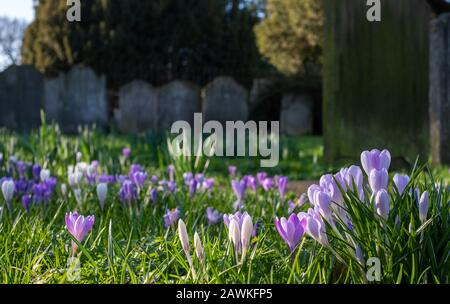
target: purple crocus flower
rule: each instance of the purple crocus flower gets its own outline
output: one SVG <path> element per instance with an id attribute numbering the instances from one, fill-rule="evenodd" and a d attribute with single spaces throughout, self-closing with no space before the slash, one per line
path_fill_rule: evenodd
<path id="1" fill-rule="evenodd" d="M 237 168 L 236 166 L 231 165 L 229 166 L 228 167 L 228 171 L 231 178 L 234 178 L 236 176 Z"/>
<path id="2" fill-rule="evenodd" d="M 307 213 L 302 212 L 297 215 L 300 221 L 306 219 L 305 231 L 313 238 L 321 244 L 325 246 L 328 245 L 328 240 L 325 228 L 325 224 L 320 215 L 316 210 L 310 208 Z"/>
<path id="3" fill-rule="evenodd" d="M 107 183 L 111 184 L 115 183 L 115 177 L 112 175 L 107 175 L 103 174 L 105 175 L 100 175 L 98 179 L 98 182 L 101 183 Z"/>
<path id="4" fill-rule="evenodd" d="M 41 166 L 37 164 L 33 165 L 32 169 L 32 173 L 33 177 L 36 181 L 39 181 L 40 180 Z"/>
<path id="5" fill-rule="evenodd" d="M 174 180 L 175 168 L 173 165 L 170 165 L 167 167 L 167 171 L 169 175 L 169 180 L 172 181 Z"/>
<path id="6" fill-rule="evenodd" d="M 391 162 L 391 156 L 389 151 L 385 150 L 381 151 L 377 149 L 374 149 L 370 151 L 363 151 L 361 154 L 361 164 L 368 177 L 373 169 L 379 170 L 383 169 L 388 170 Z"/>
<path id="7" fill-rule="evenodd" d="M 210 225 L 214 225 L 218 223 L 221 217 L 221 215 L 218 211 L 211 207 L 208 207 L 206 210 L 206 215 L 208 220 L 208 224 Z"/>
<path id="8" fill-rule="evenodd" d="M 178 208 L 175 208 L 170 210 L 168 209 L 163 217 L 165 224 L 165 228 L 174 227 L 175 227 L 180 215 L 180 212 Z"/>
<path id="9" fill-rule="evenodd" d="M 194 177 L 192 173 L 190 172 L 186 172 L 183 174 L 183 178 L 185 185 L 189 186 L 192 179 L 194 179 Z"/>
<path id="10" fill-rule="evenodd" d="M 156 204 L 157 198 L 157 189 L 155 188 L 154 187 L 151 191 L 151 199 L 153 204 Z"/>
<path id="11" fill-rule="evenodd" d="M 152 184 L 156 185 L 158 182 L 158 177 L 156 175 L 152 175 L 151 179 L 150 180 Z"/>
<path id="12" fill-rule="evenodd" d="M 14 181 L 15 188 L 15 192 L 16 192 L 18 196 L 25 194 L 33 185 L 33 182 L 30 182 L 25 179 L 23 177 L 19 179 Z"/>
<path id="13" fill-rule="evenodd" d="M 49 202 L 53 196 L 56 185 L 57 182 L 55 177 L 49 177 L 44 181 L 40 183 L 34 184 L 32 187 L 33 201 L 34 203 Z"/>
<path id="14" fill-rule="evenodd" d="M 285 196 L 285 194 L 288 182 L 288 177 L 284 176 L 282 176 L 278 178 L 278 188 L 281 199 L 284 200 Z"/>
<path id="15" fill-rule="evenodd" d="M 242 178 L 245 180 L 247 188 L 251 188 L 255 193 L 257 190 L 258 183 L 256 178 L 254 176 L 250 175 L 247 175 Z"/>
<path id="16" fill-rule="evenodd" d="M 125 180 L 122 184 L 121 188 L 119 192 L 120 199 L 123 203 L 125 202 L 131 205 L 131 204 L 133 200 L 137 200 L 137 192 L 135 184 L 133 183 L 129 180 Z"/>
<path id="17" fill-rule="evenodd" d="M 383 168 L 379 170 L 377 169 L 373 169 L 370 171 L 369 178 L 369 184 L 371 188 L 373 193 L 375 193 L 382 189 L 387 189 L 389 178 L 388 171 L 384 168 Z"/>
<path id="18" fill-rule="evenodd" d="M 275 223 L 276 228 L 278 232 L 283 239 L 289 247 L 290 251 L 293 252 L 300 241 L 305 232 L 306 219 L 300 220 L 296 214 L 293 214 L 287 219 L 283 217 L 280 219 L 276 218 Z"/>
<path id="19" fill-rule="evenodd" d="M 195 174 L 195 179 L 200 186 L 203 182 L 205 178 L 204 174 L 200 173 L 196 173 L 198 174 Z"/>
<path id="20" fill-rule="evenodd" d="M 231 214 L 225 214 L 224 213 L 223 218 L 224 223 L 228 229 L 229 224 L 233 218 L 234 219 L 235 219 L 239 225 L 240 226 L 242 226 L 242 222 L 245 214 L 247 214 L 247 212 L 242 213 L 239 211 L 235 212 L 237 213 Z"/>
<path id="21" fill-rule="evenodd" d="M 25 209 L 27 213 L 29 213 L 31 200 L 31 196 L 28 194 L 26 194 L 22 196 L 22 204 Z"/>
<path id="22" fill-rule="evenodd" d="M 27 165 L 24 161 L 20 161 L 20 160 L 16 162 L 16 165 L 17 171 L 22 178 L 24 176 L 27 169 Z"/>
<path id="23" fill-rule="evenodd" d="M 243 203 L 246 189 L 246 183 L 243 179 L 239 181 L 237 180 L 232 180 L 231 183 L 233 191 L 237 198 L 237 200 L 235 203 L 235 208 L 237 209 L 241 207 Z"/>
<path id="24" fill-rule="evenodd" d="M 122 149 L 122 154 L 126 160 L 127 159 L 130 157 L 131 153 L 131 149 L 126 147 Z"/>
<path id="25" fill-rule="evenodd" d="M 211 190 L 214 186 L 215 182 L 214 178 L 208 178 L 203 181 L 202 187 L 207 191 Z"/>
<path id="26" fill-rule="evenodd" d="M 374 203 L 377 214 L 384 218 L 386 221 L 388 218 L 390 210 L 390 206 L 389 197 L 387 191 L 384 189 L 379 189 L 375 194 L 375 196 Z"/>
<path id="27" fill-rule="evenodd" d="M 224 214 L 223 217 L 223 221 L 225 225 L 227 228 L 227 229 L 231 228 L 229 226 L 232 220 L 234 220 L 237 222 L 238 226 L 240 229 L 241 232 L 244 220 L 246 216 L 248 216 L 250 215 L 246 212 L 241 213 L 240 211 L 235 212 L 237 213 L 231 214 Z M 257 230 L 255 230 L 259 227 L 259 223 L 258 225 L 253 225 L 252 236 L 256 236 L 257 232 Z"/>
<path id="28" fill-rule="evenodd" d="M 189 192 L 191 199 L 194 196 L 198 187 L 198 183 L 196 179 L 195 180 L 194 178 L 189 181 Z"/>
<path id="29" fill-rule="evenodd" d="M 393 178 L 394 183 L 400 195 L 403 193 L 410 180 L 409 175 L 395 174 Z"/>
<path id="30" fill-rule="evenodd" d="M 263 181 L 265 180 L 268 175 L 266 172 L 260 172 L 256 174 L 257 179 L 259 184 L 262 185 Z"/>
<path id="31" fill-rule="evenodd" d="M 79 242 L 81 242 L 92 228 L 94 224 L 95 220 L 95 215 L 88 216 L 84 216 L 80 215 L 75 211 L 75 212 L 66 213 L 65 218 L 66 227 L 70 234 Z M 75 256 L 78 247 L 75 242 L 72 242 L 72 246 L 73 250 L 72 252 Z"/>
<path id="32" fill-rule="evenodd" d="M 143 187 L 148 176 L 147 173 L 140 171 L 139 172 L 135 172 L 133 175 L 133 179 L 131 180 L 139 187 L 137 188 L 141 188 Z"/>
<path id="33" fill-rule="evenodd" d="M 167 182 L 167 185 L 168 189 L 171 193 L 175 192 L 176 188 L 176 182 L 172 180 L 171 180 Z"/>
<path id="34" fill-rule="evenodd" d="M 273 182 L 272 178 L 268 177 L 264 178 L 260 183 L 262 187 L 266 192 L 270 190 L 273 186 Z"/>
<path id="35" fill-rule="evenodd" d="M 298 205 L 291 200 L 289 200 L 288 203 L 288 214 L 289 214 L 293 213 L 297 206 Z"/>

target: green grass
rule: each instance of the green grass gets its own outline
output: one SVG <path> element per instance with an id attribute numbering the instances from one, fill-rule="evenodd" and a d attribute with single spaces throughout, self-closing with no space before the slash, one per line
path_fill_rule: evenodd
<path id="1" fill-rule="evenodd" d="M 148 134 L 136 136 L 104 135 L 94 130 L 84 130 L 76 136 L 63 136 L 57 127 L 44 124 L 39 131 L 22 135 L 0 132 L 0 150 L 6 159 L 0 167 L 0 177 L 7 174 L 7 157 L 14 154 L 18 159 L 45 165 L 58 180 L 56 194 L 48 204 L 33 205 L 28 214 L 17 199 L 12 210 L 7 209 L 1 196 L 0 231 L 0 283 L 337 283 L 365 283 L 366 266 L 361 267 L 351 256 L 351 249 L 328 227 L 331 247 L 324 247 L 305 234 L 295 256 L 291 257 L 288 248 L 274 228 L 274 216 L 287 216 L 287 200 L 281 202 L 276 190 L 267 193 L 260 189 L 255 193 L 247 191 L 245 210 L 260 224 L 258 236 L 252 239 L 252 245 L 243 264 L 237 265 L 233 256 L 225 225 L 221 222 L 209 227 L 204 212 L 209 205 L 224 213 L 232 213 L 235 197 L 230 187 L 227 166 L 233 164 L 238 166 L 239 176 L 259 171 L 259 160 L 242 158 L 199 160 L 195 167 L 195 159 L 171 159 L 165 147 L 165 137 L 159 134 Z M 433 183 L 434 174 L 444 181 L 449 179 L 448 168 L 433 169 L 432 174 L 425 168 L 415 169 L 410 186 L 430 191 L 429 222 L 422 226 L 417 221 L 417 207 L 410 195 L 400 196 L 391 188 L 392 212 L 384 230 L 369 204 L 363 204 L 350 193 L 345 204 L 352 213 L 356 229 L 352 233 L 339 226 L 341 233 L 349 233 L 361 246 L 367 258 L 371 256 L 382 257 L 382 283 L 449 283 L 450 264 L 450 239 L 449 192 L 447 186 L 438 187 Z M 125 207 L 118 199 L 119 185 L 110 186 L 105 211 L 100 209 L 94 186 L 82 186 L 87 198 L 78 206 L 71 189 L 66 199 L 61 194 L 59 185 L 67 182 L 67 166 L 75 164 L 76 151 L 82 152 L 84 161 L 98 160 L 102 170 L 110 174 L 126 174 L 131 163 L 140 163 L 150 175 L 167 178 L 166 165 L 174 162 L 179 189 L 172 195 L 159 191 L 156 205 L 151 204 L 145 190 L 140 192 L 138 207 L 133 208 Z M 332 169 L 323 164 L 323 150 L 321 137 L 282 138 L 280 165 L 268 173 L 288 175 L 290 179 L 317 179 L 323 173 Z M 79 255 L 81 266 L 80 280 L 72 281 L 67 266 L 72 238 L 64 226 L 64 213 L 75 210 L 84 215 L 95 214 L 94 228 L 80 244 Z M 165 229 L 163 218 L 166 208 L 179 207 L 189 235 L 192 255 L 194 231 L 199 232 L 207 258 L 203 264 L 194 257 L 194 266 L 198 275 L 194 278 L 185 257 L 175 228 Z M 215 177 L 217 184 L 211 193 L 198 193 L 190 199 L 187 187 L 181 186 L 183 169 L 190 169 L 195 172 L 206 171 L 207 177 Z M 132 149 L 131 161 L 121 159 L 121 149 L 126 146 Z M 402 219 L 399 229 L 394 222 L 396 214 Z M 287 199 L 297 199 L 297 194 L 287 193 Z M 307 211 L 307 204 L 295 211 Z"/>

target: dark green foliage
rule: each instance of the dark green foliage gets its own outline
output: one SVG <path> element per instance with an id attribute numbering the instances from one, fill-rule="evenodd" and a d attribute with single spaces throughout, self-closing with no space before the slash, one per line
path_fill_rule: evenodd
<path id="1" fill-rule="evenodd" d="M 216 0 L 155 0 L 151 1 L 131 0 L 100 0 L 82 1 L 81 22 L 67 22 L 66 17 L 66 1 L 58 0 L 40 0 L 37 9 L 37 18 L 29 27 L 26 33 L 22 50 L 23 62 L 32 64 L 47 75 L 53 75 L 80 63 L 93 67 L 97 72 L 106 74 L 108 78 L 108 86 L 115 88 L 135 79 L 142 79 L 157 85 L 175 79 L 185 79 L 203 84 L 220 74 L 229 74 L 245 85 L 250 84 L 255 68 L 258 64 L 259 56 L 254 40 L 253 27 L 257 20 L 256 11 L 249 5 L 243 5 L 242 1 Z"/>

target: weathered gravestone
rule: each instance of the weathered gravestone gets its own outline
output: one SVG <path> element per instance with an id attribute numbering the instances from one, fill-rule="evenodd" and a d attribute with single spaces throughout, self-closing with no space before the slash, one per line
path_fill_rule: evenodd
<path id="1" fill-rule="evenodd" d="M 450 14 L 444 14 L 431 22 L 430 41 L 430 110 L 431 151 L 434 164 L 450 164 Z"/>
<path id="2" fill-rule="evenodd" d="M 119 109 L 116 115 L 119 131 L 126 133 L 136 133 L 157 128 L 157 90 L 152 86 L 144 81 L 140 80 L 135 80 L 121 88 L 119 94 Z"/>
<path id="3" fill-rule="evenodd" d="M 106 80 L 104 76 L 98 77 L 92 69 L 80 66 L 75 66 L 69 72 L 61 74 L 56 78 L 45 80 L 45 107 L 48 119 L 57 122 L 65 132 L 76 132 L 79 126 L 96 124 L 97 126 L 101 126 L 107 123 L 108 117 L 108 110 L 106 92 Z"/>
<path id="4" fill-rule="evenodd" d="M 176 80 L 169 83 L 160 88 L 158 94 L 158 128 L 163 131 L 170 131 L 170 128 L 175 121 L 182 120 L 186 121 L 193 125 L 194 112 L 200 112 L 200 90 L 196 85 L 189 82 Z"/>
<path id="5" fill-rule="evenodd" d="M 280 116 L 281 132 L 288 135 L 300 135 L 312 132 L 313 122 L 313 100 L 311 96 L 307 94 L 288 94 L 283 96 L 282 101 Z"/>
<path id="6" fill-rule="evenodd" d="M 40 110 L 43 109 L 44 87 L 44 77 L 33 67 L 26 64 L 21 66 L 10 66 L 0 74 L 0 127 L 5 127 L 17 131 L 27 131 L 40 125 Z"/>
<path id="7" fill-rule="evenodd" d="M 206 121 L 212 120 L 216 120 L 223 123 L 226 121 L 235 121 L 239 120 L 246 121 L 248 114 L 248 106 L 247 102 L 248 96 L 248 92 L 233 79 L 230 77 L 222 76 L 216 78 L 206 86 L 204 93 L 203 108 L 203 113 Z"/>
<path id="8" fill-rule="evenodd" d="M 336 161 L 340 159 L 357 160 L 362 150 L 372 148 L 388 148 L 394 158 L 404 159 L 412 163 L 419 154 L 422 161 L 427 159 L 429 151 L 428 94 L 429 38 L 429 24 L 432 14 L 425 0 L 404 0 L 382 1 L 382 11 L 381 22 L 369 22 L 366 17 L 368 7 L 365 1 L 343 0 L 326 0 L 324 4 L 325 21 L 324 46 L 324 97 L 323 114 L 325 155 L 328 161 Z"/>

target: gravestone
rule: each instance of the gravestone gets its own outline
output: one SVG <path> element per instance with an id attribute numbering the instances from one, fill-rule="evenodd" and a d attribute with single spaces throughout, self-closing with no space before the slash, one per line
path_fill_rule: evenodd
<path id="1" fill-rule="evenodd" d="M 160 88 L 158 94 L 158 128 L 163 131 L 170 131 L 173 122 L 180 120 L 188 121 L 192 126 L 193 124 L 194 113 L 200 111 L 200 90 L 196 85 L 189 82 L 176 80 L 169 83 Z"/>
<path id="2" fill-rule="evenodd" d="M 393 158 L 413 163 L 419 154 L 421 161 L 426 161 L 429 154 L 428 86 L 429 64 L 429 23 L 431 19 L 431 12 L 426 0 L 406 0 L 382 1 L 382 11 L 381 22 L 369 22 L 366 17 L 369 7 L 365 1 L 343 0 L 326 0 L 324 4 L 325 24 L 324 28 L 323 103 L 324 152 L 328 162 L 345 162 L 358 160 L 361 151 L 372 148 L 386 148 L 390 150 Z"/>
<path id="3" fill-rule="evenodd" d="M 281 132 L 288 135 L 300 135 L 310 133 L 312 132 L 313 122 L 313 100 L 311 96 L 307 94 L 288 94 L 283 96 L 282 101 L 280 116 Z"/>
<path id="4" fill-rule="evenodd" d="M 203 110 L 205 121 L 216 120 L 222 123 L 226 121 L 237 121 L 239 120 L 246 121 L 248 114 L 248 106 L 247 102 L 248 96 L 246 89 L 239 85 L 233 78 L 225 76 L 221 76 L 216 78 L 206 86 L 204 91 Z"/>
<path id="5" fill-rule="evenodd" d="M 48 119 L 57 122 L 61 127 L 64 132 L 76 132 L 79 126 L 91 125 L 95 124 L 100 127 L 107 123 L 108 119 L 108 110 L 106 92 L 106 80 L 104 76 L 98 77 L 92 69 L 81 66 L 75 66 L 69 72 L 60 74 L 57 78 L 45 80 L 45 107 Z"/>
<path id="6" fill-rule="evenodd" d="M 443 14 L 431 22 L 430 33 L 430 106 L 430 113 L 431 151 L 433 164 L 450 164 L 450 14 Z"/>
<path id="7" fill-rule="evenodd" d="M 262 78 L 257 78 L 253 80 L 253 82 L 252 87 L 250 91 L 250 95 L 249 100 L 250 105 L 255 105 L 260 101 L 261 95 L 262 95 L 267 92 L 266 91 L 268 87 L 271 83 L 270 79 Z"/>
<path id="8" fill-rule="evenodd" d="M 137 133 L 151 129 L 157 129 L 157 90 L 153 86 L 142 80 L 135 80 L 130 83 L 125 85 L 120 89 L 119 96 L 119 108 L 116 114 L 116 118 L 119 130 L 125 133 Z"/>
<path id="9" fill-rule="evenodd" d="M 43 103 L 44 97 L 44 78 L 35 68 L 29 65 L 18 66 L 14 65 L 9 67 L 4 71 L 0 73 L 0 127 L 4 127 L 16 131 L 28 131 L 40 125 L 40 112 L 44 107 Z"/>

